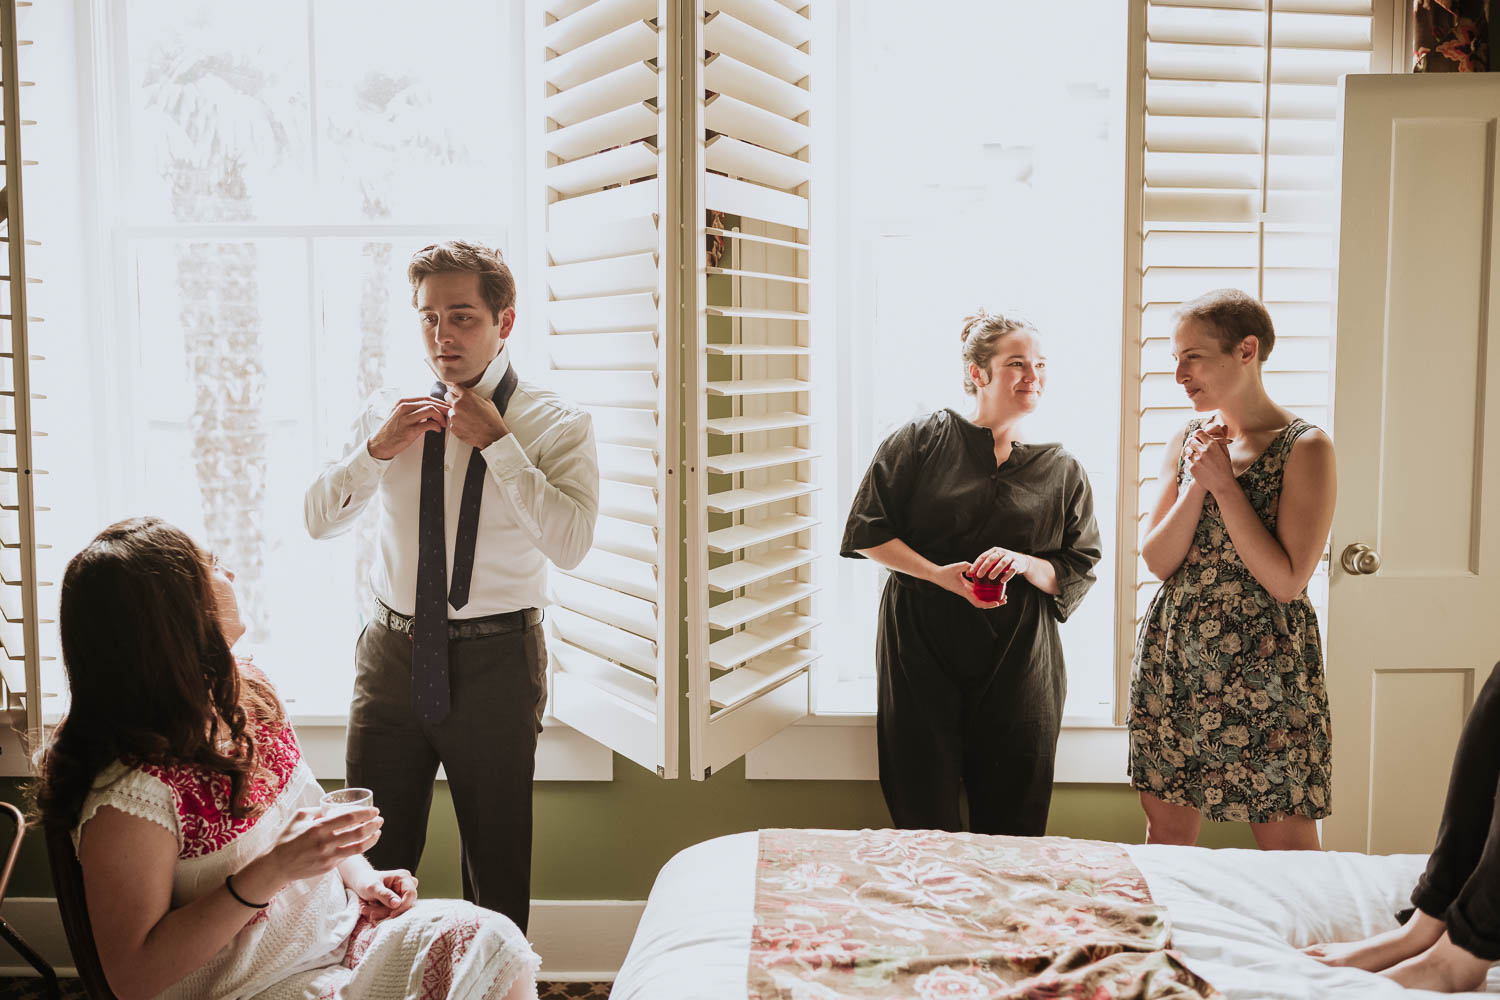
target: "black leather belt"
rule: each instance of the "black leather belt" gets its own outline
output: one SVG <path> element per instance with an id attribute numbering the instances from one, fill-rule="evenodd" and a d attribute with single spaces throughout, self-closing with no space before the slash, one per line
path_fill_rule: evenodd
<path id="1" fill-rule="evenodd" d="M 448 620 L 448 636 L 449 640 L 480 638 L 524 630 L 541 622 L 544 617 L 543 610 L 535 608 L 527 608 L 521 610 L 467 619 Z M 377 598 L 373 617 L 375 622 L 392 631 L 411 636 L 414 618 L 394 611 Z"/>

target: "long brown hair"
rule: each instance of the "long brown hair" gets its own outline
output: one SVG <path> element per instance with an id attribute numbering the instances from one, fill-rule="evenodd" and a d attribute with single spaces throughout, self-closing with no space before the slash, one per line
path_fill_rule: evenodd
<path id="1" fill-rule="evenodd" d="M 221 629 L 208 556 L 182 531 L 154 516 L 119 521 L 105 529 L 67 564 L 60 593 L 59 630 L 72 704 L 39 757 L 39 777 L 33 789 L 36 808 L 47 825 L 72 829 L 96 775 L 117 759 L 166 765 L 193 763 L 229 777 L 232 815 L 242 817 L 252 812 L 245 799 L 258 769 L 251 720 L 279 724 L 285 716 L 269 683 L 256 671 L 241 672 Z"/>

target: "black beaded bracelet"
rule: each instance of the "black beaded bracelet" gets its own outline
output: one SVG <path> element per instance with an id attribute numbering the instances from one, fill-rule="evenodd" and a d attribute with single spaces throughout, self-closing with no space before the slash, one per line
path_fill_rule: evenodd
<path id="1" fill-rule="evenodd" d="M 226 875 L 225 882 L 225 887 L 233 898 L 238 902 L 246 907 L 258 909 L 265 909 L 270 905 L 269 901 L 265 903 L 254 903 L 247 900 L 241 896 L 235 889 L 232 884 L 232 875 Z"/>

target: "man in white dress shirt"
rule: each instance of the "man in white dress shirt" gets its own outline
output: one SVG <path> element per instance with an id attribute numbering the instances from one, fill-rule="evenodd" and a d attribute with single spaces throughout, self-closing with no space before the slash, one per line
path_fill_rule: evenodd
<path id="1" fill-rule="evenodd" d="M 527 927 L 535 753 L 545 705 L 546 650 L 541 623 L 548 561 L 568 569 L 580 563 L 591 546 L 598 507 L 598 467 L 590 416 L 556 396 L 516 377 L 506 345 L 515 323 L 515 281 L 497 250 L 451 241 L 419 250 L 408 268 L 423 346 L 438 379 L 429 395 L 381 391 L 365 406 L 346 457 L 326 468 L 304 496 L 307 528 L 315 539 L 338 534 L 372 501 L 378 513 L 378 554 L 372 572 L 373 618 L 357 640 L 355 691 L 350 713 L 346 761 L 348 784 L 371 788 L 385 823 L 380 840 L 368 855 L 377 868 L 415 870 L 422 854 L 437 767 L 445 768 L 461 834 L 464 896 Z"/>

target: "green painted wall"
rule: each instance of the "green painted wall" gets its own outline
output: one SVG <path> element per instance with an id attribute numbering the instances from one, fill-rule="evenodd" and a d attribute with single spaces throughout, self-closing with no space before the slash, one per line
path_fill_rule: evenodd
<path id="1" fill-rule="evenodd" d="M 613 782 L 549 782 L 536 784 L 536 820 L 533 859 L 533 896 L 548 899 L 644 899 L 660 867 L 678 850 L 715 836 L 765 827 L 877 828 L 890 823 L 876 782 L 748 781 L 740 763 L 703 782 L 665 781 L 617 757 Z M 1065 785 L 1055 791 L 1049 833 L 1085 838 L 1139 842 L 1145 826 L 1134 792 L 1122 785 Z M 457 829 L 446 784 L 440 784 L 435 795 L 426 854 L 418 873 L 425 895 L 444 897 L 460 895 Z M 8 894 L 12 896 L 50 896 L 52 891 L 42 839 L 34 834 L 26 840 Z M 1206 846 L 1254 846 L 1248 827 L 1206 824 L 1201 842 Z M 7 778 L 0 782 L 0 797 L 20 803 L 20 781 Z"/>

